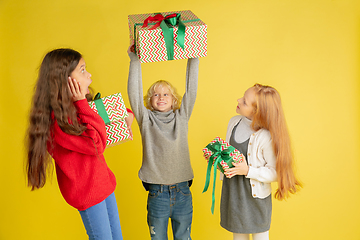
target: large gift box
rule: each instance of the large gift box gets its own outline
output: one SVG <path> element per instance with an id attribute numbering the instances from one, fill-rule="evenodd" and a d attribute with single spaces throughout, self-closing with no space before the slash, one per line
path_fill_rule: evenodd
<path id="1" fill-rule="evenodd" d="M 107 136 L 107 144 L 106 142 L 107 147 L 113 146 L 128 140 L 132 140 L 131 136 L 126 124 L 125 119 L 128 115 L 121 93 L 118 93 L 101 98 L 99 93 L 95 96 L 94 101 L 89 102 L 90 107 L 103 118 L 105 124 Z"/>
<path id="2" fill-rule="evenodd" d="M 130 15 L 129 14 L 128 19 L 130 34 L 130 45 L 135 45 L 135 51 L 142 63 L 192 58 L 205 57 L 207 54 L 207 25 L 189 10 L 181 11 L 154 13 Z"/>
<path id="3" fill-rule="evenodd" d="M 228 143 L 219 137 L 217 137 L 212 141 L 202 150 L 205 158 L 208 162 L 207 172 L 206 177 L 205 186 L 203 192 L 206 192 L 209 186 L 210 178 L 210 174 L 212 166 L 214 166 L 214 181 L 213 185 L 212 202 L 211 211 L 213 214 L 214 210 L 215 197 L 214 193 L 215 191 L 215 187 L 216 173 L 217 173 L 216 168 L 220 170 L 224 174 L 224 170 L 233 167 L 232 162 L 242 162 L 244 159 L 244 155 Z"/>

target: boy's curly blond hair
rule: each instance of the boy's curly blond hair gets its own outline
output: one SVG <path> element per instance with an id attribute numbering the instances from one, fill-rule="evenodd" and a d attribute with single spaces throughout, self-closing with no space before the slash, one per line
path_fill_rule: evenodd
<path id="1" fill-rule="evenodd" d="M 172 84 L 167 81 L 163 80 L 158 80 L 150 86 L 145 96 L 144 97 L 144 103 L 146 108 L 151 110 L 153 111 L 154 109 L 151 103 L 151 99 L 153 96 L 157 87 L 166 87 L 169 89 L 172 96 L 173 101 L 172 102 L 172 110 L 174 111 L 180 108 L 181 98 Z"/>

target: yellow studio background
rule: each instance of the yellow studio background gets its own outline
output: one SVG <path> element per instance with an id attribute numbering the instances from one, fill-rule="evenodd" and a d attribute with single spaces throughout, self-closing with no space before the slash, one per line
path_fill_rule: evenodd
<path id="1" fill-rule="evenodd" d="M 286 201 L 273 200 L 273 215 L 269 238 L 278 240 L 329 239 L 360 239 L 360 165 L 359 139 L 360 21 L 360 2 L 356 0 L 206 0 L 161 1 L 69 0 L 34 0 L 30 1 L 12 0 L 0 0 L 0 101 L 0 111 L 2 164 L 0 170 L 0 240 L 34 239 L 39 240 L 57 239 L 78 240 L 87 238 L 79 213 L 65 202 L 59 191 L 55 174 L 43 189 L 32 192 L 26 186 L 24 171 L 25 150 L 23 142 L 28 120 L 28 114 L 39 65 L 47 51 L 61 47 L 68 47 L 81 51 L 93 80 L 92 87 L 104 96 L 121 91 L 128 107 L 127 82 L 129 59 L 126 52 L 129 44 L 128 14 L 181 10 L 191 10 L 208 25 L 208 57 L 200 59 L 198 98 L 189 125 L 190 151 L 195 177 L 192 189 L 194 209 L 192 232 L 193 239 L 232 239 L 232 235 L 219 226 L 219 209 L 221 182 L 217 180 L 215 215 L 210 215 L 211 191 L 201 194 L 205 180 L 206 165 L 201 149 L 216 136 L 224 137 L 228 121 L 235 114 L 236 100 L 242 96 L 245 90 L 257 82 L 274 86 L 281 94 L 294 149 L 298 175 L 304 184 L 303 190 Z M 146 221 L 146 206 L 147 196 L 137 175 L 141 162 L 142 148 L 138 125 L 133 123 L 134 140 L 108 149 L 105 154 L 108 164 L 117 177 L 118 184 L 115 192 L 117 199 L 124 240 L 150 239 Z M 142 64 L 144 90 L 155 80 L 164 79 L 171 81 L 182 95 L 184 91 L 186 59 L 168 62 Z"/>

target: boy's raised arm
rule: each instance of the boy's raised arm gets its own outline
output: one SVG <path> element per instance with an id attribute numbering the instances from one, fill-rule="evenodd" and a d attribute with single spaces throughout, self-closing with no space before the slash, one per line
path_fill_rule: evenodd
<path id="1" fill-rule="evenodd" d="M 185 113 L 189 119 L 193 109 L 195 102 L 197 93 L 198 79 L 199 63 L 199 59 L 197 58 L 190 58 L 192 59 L 188 59 L 187 65 L 186 78 L 186 87 L 185 89 L 186 91 L 183 97 L 181 105 L 181 111 Z"/>
<path id="2" fill-rule="evenodd" d="M 142 80 L 141 65 L 139 60 L 135 53 L 128 51 L 128 52 L 130 59 L 129 73 L 128 80 L 128 95 L 131 107 L 138 122 L 141 121 L 144 111 L 145 107 L 143 103 L 143 95 Z"/>

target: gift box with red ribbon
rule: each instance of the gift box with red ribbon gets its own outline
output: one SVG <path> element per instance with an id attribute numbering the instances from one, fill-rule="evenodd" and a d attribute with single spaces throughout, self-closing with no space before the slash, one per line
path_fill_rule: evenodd
<path id="1" fill-rule="evenodd" d="M 129 15 L 128 20 L 130 32 L 130 45 L 135 45 L 135 51 L 142 63 L 192 58 L 205 57 L 207 54 L 207 25 L 189 10 L 181 11 L 156 13 Z"/>
<path id="2" fill-rule="evenodd" d="M 118 93 L 101 98 L 99 93 L 95 96 L 94 101 L 89 102 L 89 106 L 98 114 L 101 116 L 105 123 L 106 130 L 107 136 L 107 144 L 106 142 L 107 147 L 113 146 L 124 142 L 128 140 L 133 140 L 128 129 L 125 119 L 128 115 L 121 93 Z"/>

